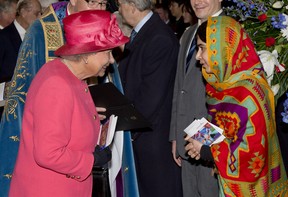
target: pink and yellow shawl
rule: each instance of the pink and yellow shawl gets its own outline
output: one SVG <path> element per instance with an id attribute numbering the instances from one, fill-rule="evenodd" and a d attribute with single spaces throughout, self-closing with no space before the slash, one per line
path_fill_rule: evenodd
<path id="1" fill-rule="evenodd" d="M 207 45 L 209 64 L 212 68 L 213 74 L 207 74 L 203 68 L 202 73 L 207 82 L 206 90 L 208 95 L 207 96 L 208 111 L 211 122 L 222 128 L 226 137 L 224 141 L 211 147 L 216 166 L 219 172 L 220 196 L 233 197 L 231 196 L 244 197 L 253 196 L 257 197 L 268 196 L 274 197 L 279 196 L 287 196 L 288 184 L 286 175 L 282 160 L 277 136 L 275 127 L 274 106 L 274 96 L 265 78 L 263 68 L 261 64 L 252 42 L 238 22 L 231 18 L 226 16 L 208 18 L 207 29 Z"/>

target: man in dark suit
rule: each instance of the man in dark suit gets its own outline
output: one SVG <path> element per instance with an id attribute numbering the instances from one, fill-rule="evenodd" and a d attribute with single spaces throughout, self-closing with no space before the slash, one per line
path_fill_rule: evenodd
<path id="1" fill-rule="evenodd" d="M 41 16 L 41 6 L 38 0 L 23 0 L 17 5 L 16 14 L 16 19 L 9 25 L 0 31 L 0 41 L 1 45 L 0 50 L 0 82 L 6 82 L 10 81 L 13 75 L 15 67 L 19 49 L 23 39 L 26 31 L 32 23 L 36 19 Z"/>
<path id="2" fill-rule="evenodd" d="M 18 0 L 0 0 L 0 30 L 6 27 L 7 26 L 12 23 L 15 18 L 16 14 L 16 9 Z"/>
<path id="3" fill-rule="evenodd" d="M 119 0 L 119 12 L 123 17 L 123 22 L 128 24 L 133 27 L 130 39 L 130 43 L 126 44 L 124 51 L 124 57 L 119 64 L 119 70 L 125 94 L 133 102 L 135 106 L 152 124 L 152 129 L 132 130 L 133 140 L 133 145 L 139 192 L 141 197 L 173 197 L 182 196 L 181 190 L 180 169 L 174 162 L 171 153 L 171 144 L 168 140 L 169 136 L 169 129 L 174 79 L 176 70 L 178 50 L 179 48 L 178 41 L 171 28 L 164 23 L 160 18 L 157 13 L 153 14 L 150 0 Z"/>
<path id="4" fill-rule="evenodd" d="M 0 32 L 0 41 L 1 45 L 0 50 L 0 82 L 6 82 L 10 81 L 13 75 L 14 70 L 16 63 L 18 52 L 22 41 L 18 31 L 17 30 L 14 23 L 13 22 L 1 31 Z"/>
<path id="5" fill-rule="evenodd" d="M 193 43 L 198 26 L 210 16 L 215 16 L 223 14 L 221 7 L 221 0 L 207 0 L 205 1 L 191 0 L 191 5 L 198 19 L 198 23 L 186 30 L 181 39 L 174 90 L 173 101 L 171 124 L 170 131 L 170 139 L 172 142 L 172 151 L 175 162 L 181 167 L 182 174 L 183 194 L 184 197 L 201 197 L 199 196 L 212 197 L 217 196 L 218 192 L 218 186 L 216 176 L 212 173 L 213 165 L 201 160 L 189 159 L 185 149 L 184 130 L 195 119 L 200 119 L 203 117 L 207 117 L 205 83 L 202 77 L 201 68 L 197 64 L 195 46 L 196 48 L 196 42 Z"/>
<path id="6" fill-rule="evenodd" d="M 283 121 L 283 117 L 282 113 L 284 113 L 284 104 L 288 98 L 288 91 L 287 89 L 286 93 L 281 96 L 277 101 L 277 105 L 275 111 L 276 115 L 276 119 L 277 133 L 281 150 L 281 152 L 283 160 L 287 175 L 288 177 L 288 123 L 286 123 Z"/>
<path id="7" fill-rule="evenodd" d="M 17 5 L 16 14 L 16 18 L 11 24 L 7 26 L 2 30 L 0 32 L 0 41 L 1 45 L 0 50 L 0 83 L 5 82 L 9 82 L 13 75 L 20 46 L 24 37 L 25 33 L 28 28 L 32 23 L 36 19 L 41 16 L 41 6 L 38 0 L 21 0 Z M 0 121 L 3 110 L 3 107 L 0 107 Z"/>

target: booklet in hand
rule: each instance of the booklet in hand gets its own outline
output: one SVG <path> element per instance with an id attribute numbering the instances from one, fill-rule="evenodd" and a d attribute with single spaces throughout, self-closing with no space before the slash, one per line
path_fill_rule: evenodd
<path id="1" fill-rule="evenodd" d="M 97 143 L 100 147 L 104 148 L 110 145 L 113 139 L 116 127 L 118 117 L 113 115 L 110 116 L 110 117 L 106 119 L 106 121 L 102 124 L 101 125 L 98 139 L 98 143 Z"/>
<path id="2" fill-rule="evenodd" d="M 219 143 L 225 139 L 225 136 L 221 133 L 223 133 L 223 130 L 210 122 L 204 118 L 200 119 L 197 119 L 192 122 L 184 131 L 187 135 L 200 142 L 204 144 L 205 145 L 211 146 L 213 144 Z"/>
<path id="3" fill-rule="evenodd" d="M 95 106 L 102 107 L 106 108 L 106 112 L 101 113 L 108 117 L 109 117 L 113 114 L 118 117 L 116 127 L 116 131 L 123 130 L 127 130 L 151 127 L 151 123 L 138 111 L 135 108 L 130 100 L 126 97 L 115 87 L 113 83 L 109 82 L 110 83 L 106 83 L 90 86 L 89 87 L 90 92 L 94 102 Z"/>

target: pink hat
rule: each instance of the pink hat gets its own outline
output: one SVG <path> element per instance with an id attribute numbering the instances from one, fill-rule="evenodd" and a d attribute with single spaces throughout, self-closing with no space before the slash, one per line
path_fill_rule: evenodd
<path id="1" fill-rule="evenodd" d="M 118 25 L 116 21 L 116 17 L 107 11 L 99 10 L 86 10 L 70 15 L 63 19 L 64 28 L 66 43 L 55 51 L 55 56 L 65 56 L 88 53 L 106 50 L 114 48 L 123 44 L 129 41 L 128 37 L 124 36 Z"/>

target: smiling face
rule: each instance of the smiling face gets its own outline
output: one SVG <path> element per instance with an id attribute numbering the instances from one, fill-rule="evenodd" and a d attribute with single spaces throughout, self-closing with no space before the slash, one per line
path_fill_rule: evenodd
<path id="1" fill-rule="evenodd" d="M 113 64 L 115 61 L 112 55 L 112 50 L 108 50 L 99 52 L 95 53 L 92 53 L 86 56 L 88 64 L 84 64 L 85 69 L 89 76 L 99 76 L 101 77 L 105 75 L 106 68 L 111 64 Z"/>
<path id="2" fill-rule="evenodd" d="M 196 59 L 199 60 L 199 61 L 202 66 L 202 68 L 204 68 L 207 74 L 211 74 L 214 72 L 212 72 L 209 64 L 208 63 L 208 54 L 206 46 L 206 43 L 202 41 L 199 37 L 198 35 L 197 37 L 197 44 L 198 50 L 196 55 Z"/>
<path id="3" fill-rule="evenodd" d="M 208 16 L 212 16 L 213 15 L 221 9 L 221 4 L 222 0 L 190 0 L 191 4 L 192 7 L 198 19 L 200 19 L 203 23 L 203 21 L 207 20 Z"/>

